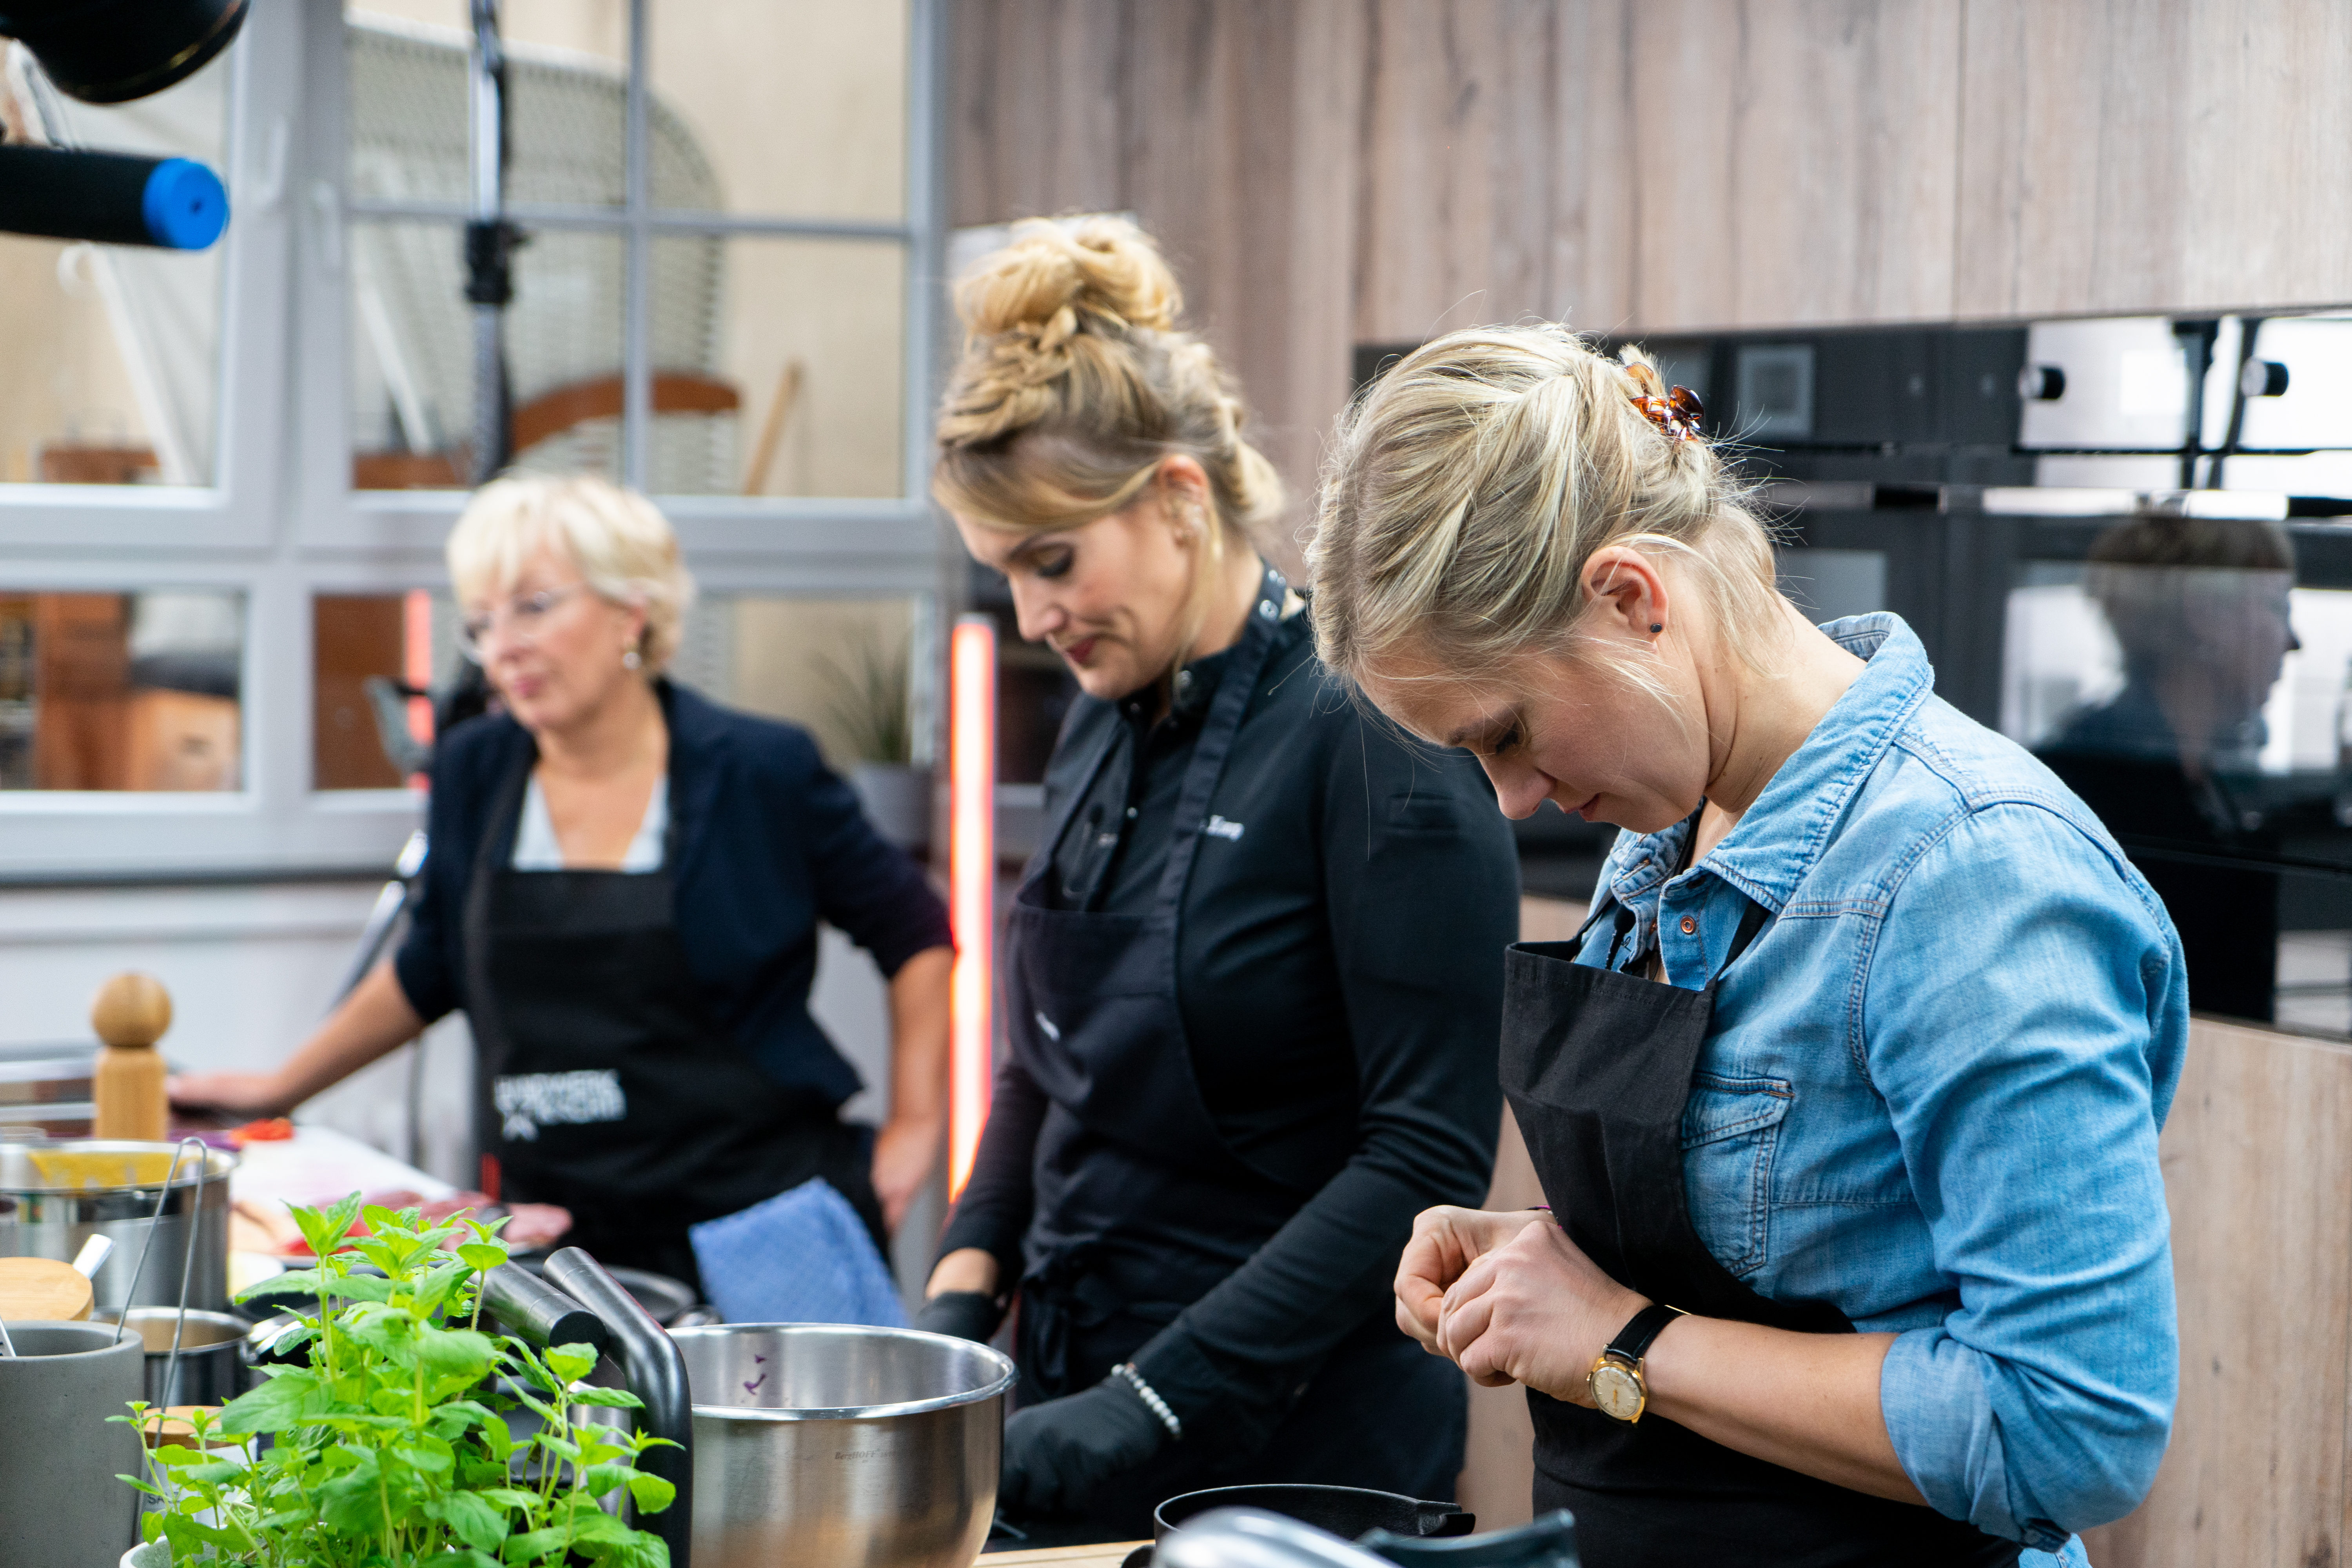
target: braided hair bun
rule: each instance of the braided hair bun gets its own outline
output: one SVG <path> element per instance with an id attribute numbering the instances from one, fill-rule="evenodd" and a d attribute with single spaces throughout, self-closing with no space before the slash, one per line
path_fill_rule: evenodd
<path id="1" fill-rule="evenodd" d="M 1244 407 L 1208 345 L 1178 326 L 1182 302 L 1176 279 L 1151 237 L 1125 218 L 1099 216 L 1069 222 L 1032 219 L 1013 226 L 1011 244 L 982 259 L 956 285 L 955 302 L 966 330 L 963 353 L 950 377 L 939 416 L 933 494 L 952 511 L 1021 530 L 1070 527 L 1127 506 L 1149 485 L 1161 459 L 1179 451 L 1194 457 L 1209 477 L 1221 524 L 1244 531 L 1273 520 L 1283 508 L 1281 485 L 1269 462 L 1241 437 Z"/>

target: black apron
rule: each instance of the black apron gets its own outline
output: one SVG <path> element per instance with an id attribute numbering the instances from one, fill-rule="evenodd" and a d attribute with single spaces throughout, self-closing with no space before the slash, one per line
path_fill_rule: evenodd
<path id="1" fill-rule="evenodd" d="M 1048 826 L 1006 917 L 1004 979 L 1009 1047 L 1050 1101 L 1036 1142 L 1033 1263 L 1021 1286 L 1018 1344 L 1024 1403 L 1076 1393 L 1097 1382 L 1246 1261 L 1313 1194 L 1265 1173 L 1227 1148 L 1193 1075 L 1178 996 L 1178 927 L 1181 900 L 1215 789 L 1275 641 L 1286 584 L 1271 570 L 1204 719 L 1183 781 L 1165 868 L 1153 910 L 1142 915 L 1050 908 L 1045 890 L 1056 846 L 1118 738 L 1115 732 Z M 1169 1496 L 1225 1479 L 1320 1480 L 1450 1498 L 1467 1405 L 1459 1372 L 1423 1352 L 1381 1313 L 1349 1336 L 1297 1388 L 1276 1436 L 1255 1454 L 1218 1453 L 1210 1443 L 1181 1443 L 1105 1489 L 1087 1514 L 1103 1540 L 1149 1535 L 1150 1509 Z"/>
<path id="2" fill-rule="evenodd" d="M 674 874 L 681 836 L 674 808 L 661 868 L 646 873 L 593 870 L 514 871 L 508 862 L 534 757 L 526 755 L 501 785 L 471 875 L 463 919 L 468 1019 L 476 1043 L 477 1142 L 495 1164 L 502 1200 L 562 1205 L 575 1222 L 567 1238 L 604 1262 L 654 1270 L 700 1287 L 687 1227 L 741 1210 L 819 1174 L 852 1203 L 881 1246 L 884 1233 L 867 1168 L 870 1131 L 841 1122 L 822 1096 L 779 1086 L 707 1012 L 674 921 Z"/>
<path id="3" fill-rule="evenodd" d="M 1507 952 L 1501 1064 L 1503 1084 L 1555 1218 L 1603 1272 L 1629 1289 L 1694 1313 L 1806 1332 L 1853 1332 L 1851 1321 L 1829 1302 L 1770 1300 L 1752 1291 L 1711 1256 L 1690 1220 L 1684 1184 L 1682 1121 L 1723 969 L 1699 992 L 1574 962 L 1584 937 L 1570 942 L 1518 943 Z M 1529 1390 L 1535 1435 L 1535 1510 L 1571 1509 L 1585 1568 L 1680 1568 L 1685 1563 L 1771 1564 L 1775 1568 L 1948 1568 L 2014 1563 L 2021 1548 L 1924 1507 L 1871 1497 L 1731 1450 L 1653 1413 L 1633 1425 Z M 1737 960 L 1765 922 L 1765 910 L 1750 903 L 1723 967 Z M 1621 909 L 1620 938 L 1633 917 Z M 1612 907 L 1604 894 L 1592 918 Z"/>

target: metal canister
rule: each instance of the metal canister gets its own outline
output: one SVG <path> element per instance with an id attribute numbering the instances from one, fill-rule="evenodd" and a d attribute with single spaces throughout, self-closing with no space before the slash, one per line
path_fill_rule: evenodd
<path id="1" fill-rule="evenodd" d="M 114 1249 L 93 1280 L 95 1309 L 118 1313 L 126 1306 L 177 1306 L 184 1268 L 188 1283 L 186 1304 L 193 1310 L 221 1310 L 228 1307 L 228 1176 L 237 1159 L 227 1152 L 190 1148 L 183 1152 L 173 1143 L 77 1140 L 40 1142 L 0 1142 L 0 1256 L 44 1257 L 69 1262 L 94 1234 L 110 1237 Z M 142 1273 L 138 1270 L 152 1221 L 155 1231 Z M 130 1300 L 134 1272 L 138 1272 L 137 1298 Z"/>

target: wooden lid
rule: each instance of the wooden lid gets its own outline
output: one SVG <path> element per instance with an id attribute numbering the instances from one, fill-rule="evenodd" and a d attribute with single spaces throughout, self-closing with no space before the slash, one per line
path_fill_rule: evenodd
<path id="1" fill-rule="evenodd" d="M 47 1258 L 16 1257 L 0 1258 L 0 1321 L 79 1321 L 89 1318 L 93 1301 L 91 1283 L 68 1263 Z"/>
<path id="2" fill-rule="evenodd" d="M 152 1047 L 170 1026 L 173 1011 L 169 994 L 162 984 L 145 973 L 128 972 L 113 976 L 102 985 L 92 1005 L 90 1019 L 94 1031 L 107 1046 L 118 1047 Z"/>

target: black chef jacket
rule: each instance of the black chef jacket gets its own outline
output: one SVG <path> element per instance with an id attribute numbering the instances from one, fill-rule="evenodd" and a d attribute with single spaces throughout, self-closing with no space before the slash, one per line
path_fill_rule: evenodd
<path id="1" fill-rule="evenodd" d="M 1220 1131 L 1243 1156 L 1307 1122 L 1328 1131 L 1277 1172 L 1313 1194 L 1266 1246 L 1137 1353 L 1137 1367 L 1194 1431 L 1246 1447 L 1269 1433 L 1300 1376 L 1370 1314 L 1391 1312 L 1393 1273 L 1415 1214 L 1436 1204 L 1478 1205 L 1489 1187 L 1500 1111 L 1496 1068 L 1504 948 L 1517 936 L 1518 883 L 1514 841 L 1474 760 L 1410 742 L 1360 705 L 1315 660 L 1303 615 L 1283 625 L 1220 782 L 1178 917 L 1178 1000 L 1195 1076 Z M 1169 715 L 1154 722 L 1151 690 L 1116 704 L 1083 698 L 1065 727 L 1045 779 L 1049 823 L 1106 739 L 1114 749 L 1052 854 L 1049 895 L 1060 907 L 1139 913 L 1150 907 L 1166 862 L 1183 773 L 1230 655 L 1221 652 L 1181 671 Z M 994 1254 L 1007 1281 L 1022 1275 L 1032 1206 L 1034 1151 L 1046 1098 L 1010 1060 L 999 1069 L 990 1121 L 940 1250 L 976 1247 Z"/>

